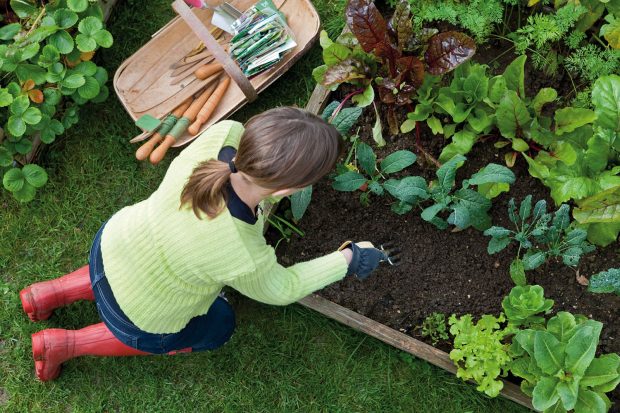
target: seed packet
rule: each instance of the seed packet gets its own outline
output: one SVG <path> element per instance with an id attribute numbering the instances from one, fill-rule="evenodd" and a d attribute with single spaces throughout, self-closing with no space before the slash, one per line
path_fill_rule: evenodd
<path id="1" fill-rule="evenodd" d="M 229 52 L 232 58 L 236 61 L 243 72 L 248 77 L 253 76 L 277 64 L 286 53 L 297 46 L 292 31 L 287 25 L 285 16 L 279 12 L 271 0 L 259 0 L 256 4 L 249 8 L 241 17 L 231 24 L 234 35 L 231 40 Z"/>

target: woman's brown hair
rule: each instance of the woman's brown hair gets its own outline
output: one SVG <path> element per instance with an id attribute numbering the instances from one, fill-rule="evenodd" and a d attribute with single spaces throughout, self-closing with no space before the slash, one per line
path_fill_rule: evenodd
<path id="1" fill-rule="evenodd" d="M 269 110 L 253 117 L 246 123 L 234 162 L 235 170 L 243 173 L 257 185 L 274 191 L 292 188 L 302 188 L 312 184 L 332 170 L 343 149 L 343 143 L 337 130 L 318 116 L 301 109 L 290 107 L 282 107 Z M 185 186 L 181 195 L 181 206 L 187 204 L 191 205 L 196 216 L 200 218 L 200 211 L 206 213 L 209 218 L 214 218 L 224 209 L 227 196 L 226 186 L 229 181 L 232 170 L 227 163 L 213 159 L 198 164 Z"/>

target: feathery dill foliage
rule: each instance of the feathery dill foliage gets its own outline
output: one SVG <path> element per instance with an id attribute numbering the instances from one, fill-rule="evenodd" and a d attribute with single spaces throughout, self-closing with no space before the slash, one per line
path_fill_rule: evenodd
<path id="1" fill-rule="evenodd" d="M 565 39 L 569 48 L 577 48 L 583 37 L 577 34 L 573 35 L 571 30 L 582 15 L 588 11 L 585 7 L 573 4 L 568 4 L 558 9 L 555 14 L 546 14 L 538 13 L 528 18 L 526 25 L 508 36 L 515 42 L 515 50 L 517 54 L 523 54 L 528 51 L 532 51 L 532 60 L 534 67 L 548 74 L 556 73 L 559 65 L 558 52 L 560 40 Z"/>
<path id="2" fill-rule="evenodd" d="M 512 4 L 518 0 L 427 0 L 408 0 L 411 6 L 414 26 L 420 28 L 426 23 L 437 21 L 444 21 L 464 29 L 468 31 L 475 39 L 477 43 L 484 43 L 492 32 L 496 24 L 502 22 L 504 11 L 503 3 Z M 400 2 L 399 0 L 387 0 L 393 7 Z"/>
<path id="3" fill-rule="evenodd" d="M 600 77 L 611 74 L 620 72 L 620 50 L 614 49 L 603 49 L 593 44 L 588 44 L 577 49 L 569 56 L 565 59 L 564 63 L 566 68 L 588 82 L 594 82 Z"/>

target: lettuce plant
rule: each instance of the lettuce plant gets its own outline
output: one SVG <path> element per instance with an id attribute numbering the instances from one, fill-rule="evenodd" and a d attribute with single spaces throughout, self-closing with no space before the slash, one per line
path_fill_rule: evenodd
<path id="1" fill-rule="evenodd" d="M 613 268 L 606 271 L 601 272 L 592 276 L 589 281 L 588 291 L 596 293 L 614 293 L 620 296 L 620 268 Z"/>
<path id="2" fill-rule="evenodd" d="M 582 255 L 593 251 L 595 247 L 586 241 L 587 231 L 570 226 L 569 205 L 563 204 L 553 215 L 547 212 L 546 201 L 542 200 L 538 201 L 532 210 L 532 198 L 530 194 L 522 201 L 518 213 L 514 198 L 509 201 L 508 212 L 509 219 L 514 225 L 514 230 L 496 226 L 487 229 L 483 234 L 491 237 L 487 250 L 489 254 L 494 254 L 503 250 L 512 243 L 518 244 L 518 250 L 515 258 L 510 265 L 510 275 L 516 285 L 526 285 L 525 271 L 537 268 L 549 259 L 553 257 L 561 258 L 564 264 L 571 267 L 577 266 Z"/>
<path id="3" fill-rule="evenodd" d="M 521 384 L 522 391 L 532 397 L 532 403 L 535 409 L 546 412 L 606 413 L 612 405 L 605 393 L 613 390 L 620 382 L 620 356 L 614 353 L 595 356 L 603 323 L 583 317 L 576 317 L 566 312 L 560 312 L 548 321 L 545 329 L 528 329 L 519 331 L 514 336 L 510 352 L 515 359 L 510 366 L 510 371 L 516 376 L 524 379 Z"/>
<path id="4" fill-rule="evenodd" d="M 501 375 L 506 376 L 512 358 L 509 352 L 509 343 L 505 340 L 511 332 L 501 326 L 506 321 L 505 316 L 501 313 L 497 318 L 491 315 L 484 315 L 474 325 L 472 316 L 468 314 L 458 318 L 454 314 L 449 318 L 450 332 L 454 337 L 453 348 L 449 355 L 457 366 L 457 377 L 467 380 L 473 380 L 478 384 L 477 389 L 492 397 L 496 397 L 503 388 L 503 381 L 496 379 Z"/>
<path id="5" fill-rule="evenodd" d="M 510 292 L 502 301 L 502 307 L 510 324 L 517 326 L 530 326 L 543 324 L 545 320 L 543 316 L 536 315 L 542 313 L 547 314 L 555 303 L 550 299 L 545 299 L 543 287 L 536 285 L 533 286 L 527 285 L 525 286 L 516 286 Z"/>
<path id="6" fill-rule="evenodd" d="M 449 318 L 450 331 L 454 338 L 454 349 L 449 355 L 458 367 L 457 376 L 466 380 L 473 379 L 478 385 L 477 389 L 492 397 L 497 396 L 504 385 L 497 377 L 509 373 L 522 379 L 520 386 L 523 392 L 532 398 L 534 408 L 538 411 L 549 413 L 573 411 L 577 413 L 606 413 L 612 405 L 605 393 L 613 391 L 620 382 L 620 355 L 613 353 L 595 357 L 602 326 L 600 322 L 566 312 L 559 312 L 546 322 L 539 314 L 549 312 L 553 302 L 544 298 L 544 292 L 541 286 L 514 287 L 502 305 L 510 312 L 505 315 L 501 312 L 498 318 L 486 314 L 474 325 L 471 314 L 457 318 L 454 314 Z"/>

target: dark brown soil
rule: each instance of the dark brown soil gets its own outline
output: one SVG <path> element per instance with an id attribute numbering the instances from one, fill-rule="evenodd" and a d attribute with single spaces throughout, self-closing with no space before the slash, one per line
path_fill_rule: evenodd
<path id="1" fill-rule="evenodd" d="M 288 243 L 281 243 L 277 252 L 283 264 L 288 265 L 322 255 L 335 249 L 345 240 L 370 240 L 377 243 L 392 239 L 397 241 L 403 251 L 403 263 L 398 267 L 383 266 L 372 276 L 363 282 L 351 277 L 321 290 L 319 295 L 423 341 L 418 327 L 427 316 L 434 312 L 460 315 L 470 313 L 476 316 L 500 313 L 502 299 L 514 286 L 508 274 L 508 267 L 516 252 L 512 247 L 497 255 L 488 255 L 486 250 L 489 238 L 473 228 L 459 232 L 441 231 L 421 219 L 418 210 L 401 217 L 390 211 L 390 199 L 374 197 L 369 207 L 363 207 L 358 200 L 358 193 L 343 193 L 332 190 L 330 179 L 324 179 L 314 187 L 313 200 L 301 224 L 306 236 Z M 620 352 L 620 324 L 618 320 L 620 305 L 620 296 L 590 294 L 576 282 L 575 271 L 557 262 L 527 274 L 529 283 L 543 285 L 547 297 L 555 300 L 554 312 L 563 310 L 586 315 L 605 323 L 599 348 L 602 353 Z M 519 201 L 531 193 L 535 200 L 545 198 L 552 205 L 547 189 L 537 180 L 529 176 L 524 159 L 519 159 L 513 170 L 518 177 L 509 194 L 503 194 L 494 200 L 491 214 L 495 225 L 510 226 L 506 213 L 507 202 L 512 196 Z M 620 265 L 618 255 L 619 244 L 615 244 L 583 258 L 578 268 L 581 274 L 586 276 Z M 459 179 L 467 177 L 489 162 L 502 163 L 503 157 L 488 143 L 479 143 L 474 148 L 473 155 L 459 171 Z M 411 136 L 402 136 L 390 145 L 390 150 L 400 147 L 413 148 Z M 409 172 L 413 175 L 430 175 L 415 164 Z M 442 342 L 437 347 L 450 351 L 450 343 Z M 620 394 L 616 390 L 614 398 L 620 402 Z M 435 137 L 433 144 L 442 139 Z"/>
<path id="2" fill-rule="evenodd" d="M 383 266 L 365 282 L 351 277 L 326 288 L 318 293 L 330 300 L 414 337 L 429 342 L 421 334 L 420 327 L 424 319 L 434 312 L 462 315 L 498 314 L 501 310 L 501 301 L 514 285 L 508 274 L 509 265 L 516 253 L 516 248 L 509 248 L 497 255 L 489 255 L 486 250 L 489 238 L 473 229 L 458 232 L 442 231 L 420 219 L 419 210 L 400 217 L 390 210 L 391 198 L 374 196 L 369 207 L 362 206 L 358 198 L 360 193 L 344 193 L 333 190 L 328 177 L 314 186 L 313 200 L 300 225 L 307 235 L 302 239 L 297 238 L 289 243 L 281 242 L 277 252 L 282 264 L 289 265 L 334 251 L 345 240 L 369 240 L 376 243 L 395 240 L 403 250 L 403 263 L 398 267 Z M 589 294 L 585 287 L 577 283 L 575 271 L 559 262 L 552 262 L 527 274 L 529 283 L 543 286 L 547 297 L 555 301 L 554 311 L 567 311 L 588 316 L 604 323 L 599 349 L 601 353 L 620 352 L 620 296 Z M 509 192 L 494 199 L 491 213 L 494 225 L 511 227 L 506 211 L 509 199 L 513 197 L 519 202 L 530 193 L 535 200 L 546 199 L 549 206 L 553 206 L 548 189 L 527 173 L 527 163 L 520 157 L 513 169 L 518 179 Z M 504 164 L 503 152 L 493 147 L 495 136 L 489 136 L 474 146 L 468 160 L 458 173 L 457 184 L 490 162 Z M 620 242 L 582 257 L 578 269 L 580 274 L 587 276 L 620 265 Z M 408 149 L 416 152 L 414 135 L 406 134 L 392 138 L 386 147 L 378 151 L 379 158 L 398 149 Z M 441 136 L 432 136 L 428 130 L 422 130 L 421 141 L 427 151 L 437 157 L 445 143 Z M 419 154 L 418 162 L 409 169 L 408 174 L 423 176 L 427 181 L 434 178 L 435 168 Z M 374 112 L 368 111 L 360 121 L 360 137 L 370 143 L 371 128 L 374 123 Z M 448 352 L 451 348 L 450 342 L 441 342 L 436 346 Z M 611 394 L 612 400 L 620 403 L 620 389 Z M 276 242 L 279 235 L 271 232 L 270 238 Z"/>

